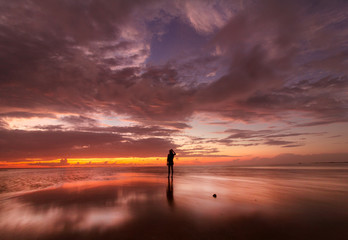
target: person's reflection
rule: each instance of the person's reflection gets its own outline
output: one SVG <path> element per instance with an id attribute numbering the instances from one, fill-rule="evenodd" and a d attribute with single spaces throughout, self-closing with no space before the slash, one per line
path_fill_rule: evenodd
<path id="1" fill-rule="evenodd" d="M 167 198 L 168 204 L 170 207 L 174 207 L 174 202 L 173 187 L 173 178 L 168 178 L 167 194 Z"/>

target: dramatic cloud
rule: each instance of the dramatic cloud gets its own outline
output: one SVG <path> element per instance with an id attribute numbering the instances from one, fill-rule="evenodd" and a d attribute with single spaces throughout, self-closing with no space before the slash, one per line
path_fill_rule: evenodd
<path id="1" fill-rule="evenodd" d="M 325 77 L 325 78 L 310 82 L 306 80 L 301 81 L 288 87 L 284 87 L 279 89 L 274 89 L 273 91 L 265 93 L 256 93 L 240 104 L 255 109 L 259 109 L 270 114 L 274 111 L 278 111 L 280 112 L 285 110 L 292 111 L 299 111 L 305 113 L 311 114 L 316 120 L 310 123 L 300 124 L 300 126 L 306 126 L 340 122 L 347 122 L 348 118 L 348 114 L 347 110 L 348 104 L 348 98 L 344 94 L 348 85 L 348 78 L 345 76 L 333 78 Z"/>
<path id="2" fill-rule="evenodd" d="M 0 57 L 1 61 L 0 100 L 0 143 L 4 152 L 2 158 L 6 160 L 32 157 L 57 158 L 67 156 L 92 157 L 153 156 L 168 148 L 179 147 L 185 156 L 198 155 L 200 147 L 207 149 L 204 153 L 231 157 L 232 148 L 240 146 L 260 146 L 291 149 L 306 146 L 305 138 L 312 137 L 317 133 L 326 132 L 332 136 L 338 135 L 339 124 L 348 124 L 348 85 L 347 68 L 348 48 L 348 19 L 346 15 L 348 8 L 346 1 L 272 1 L 134 1 L 118 0 L 38 1 L 14 0 L 0 2 Z M 227 123 L 202 127 L 195 119 L 204 114 L 209 115 L 207 122 Z M 238 122 L 246 125 L 259 124 L 246 131 L 232 125 Z M 346 133 L 336 139 L 341 145 L 348 141 Z M 319 126 L 332 126 L 324 130 L 306 130 Z M 204 139 L 187 145 L 190 140 L 200 138 Z M 264 127 L 265 123 L 274 125 L 274 129 Z M 224 133 L 216 137 L 216 129 Z"/>
<path id="3" fill-rule="evenodd" d="M 266 130 L 249 130 L 233 129 L 229 129 L 223 132 L 229 134 L 228 137 L 216 139 L 207 139 L 209 138 L 196 139 L 196 141 L 203 142 L 218 144 L 229 146 L 242 146 L 247 147 L 251 146 L 264 145 L 279 146 L 288 148 L 291 147 L 296 147 L 305 145 L 304 138 L 312 136 L 321 136 L 325 134 L 324 132 L 308 133 L 310 132 L 290 132 L 286 129 Z"/>
<path id="4" fill-rule="evenodd" d="M 94 119 L 83 116 L 79 115 L 81 116 L 66 116 L 61 118 L 61 120 L 67 123 L 79 126 L 83 126 L 85 125 L 89 126 L 93 126 L 97 124 L 98 122 Z"/>
<path id="5" fill-rule="evenodd" d="M 56 131 L 19 131 L 21 130 L 9 131 L 3 130 L 0 132 L 1 136 L 0 148 L 2 161 L 9 161 L 19 159 L 33 158 L 54 159 L 61 157 L 68 158 L 91 158 L 126 157 L 150 157 L 163 155 L 163 151 L 177 146 L 169 140 L 155 137 L 135 140 L 115 133 L 72 132 Z"/>
<path id="6" fill-rule="evenodd" d="M 4 113 L 0 113 L 0 118 L 31 118 L 35 117 L 42 118 L 48 117 L 46 118 L 55 118 L 55 116 L 54 114 L 42 113 L 23 112 L 6 112 Z"/>

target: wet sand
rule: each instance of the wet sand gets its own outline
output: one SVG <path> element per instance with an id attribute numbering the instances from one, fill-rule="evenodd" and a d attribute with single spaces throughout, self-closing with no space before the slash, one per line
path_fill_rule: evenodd
<path id="1" fill-rule="evenodd" d="M 2 240 L 9 239 L 348 239 L 348 174 L 346 168 L 222 168 L 202 167 L 195 168 L 177 168 L 173 179 L 168 179 L 161 168 L 154 168 L 116 172 L 109 172 L 100 178 L 63 182 L 59 185 L 41 189 L 13 192 L 0 195 L 0 235 Z M 70 176 L 75 172 L 70 169 L 66 174 Z M 215 199 L 212 194 L 218 195 Z"/>

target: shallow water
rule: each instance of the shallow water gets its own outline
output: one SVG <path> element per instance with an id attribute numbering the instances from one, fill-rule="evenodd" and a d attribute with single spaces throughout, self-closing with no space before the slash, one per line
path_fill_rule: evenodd
<path id="1" fill-rule="evenodd" d="M 0 170 L 0 239 L 221 239 L 348 239 L 348 168 L 343 166 L 241 167 L 202 166 L 198 167 L 175 167 L 174 180 L 166 178 L 166 167 L 129 168 L 19 169 Z"/>

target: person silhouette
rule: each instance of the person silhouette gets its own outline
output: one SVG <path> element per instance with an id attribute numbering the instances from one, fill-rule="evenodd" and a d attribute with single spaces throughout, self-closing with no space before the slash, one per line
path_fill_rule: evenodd
<path id="1" fill-rule="evenodd" d="M 168 177 L 167 195 L 167 198 L 168 204 L 170 207 L 174 207 L 174 201 L 173 186 L 173 178 L 169 179 Z"/>
<path id="2" fill-rule="evenodd" d="M 174 160 L 173 162 L 174 158 L 174 154 L 175 156 L 176 154 L 172 148 L 171 150 L 170 148 L 169 153 L 167 157 L 168 174 L 168 179 L 170 176 L 170 170 L 171 168 L 172 176 L 171 176 L 173 179 L 173 170 Z"/>

